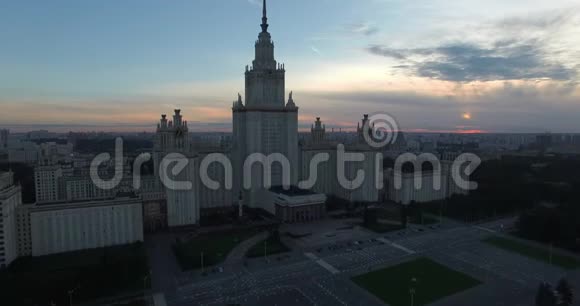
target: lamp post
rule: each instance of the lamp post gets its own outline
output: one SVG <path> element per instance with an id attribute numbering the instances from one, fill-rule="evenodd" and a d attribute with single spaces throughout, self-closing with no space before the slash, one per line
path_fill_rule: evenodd
<path id="1" fill-rule="evenodd" d="M 147 282 L 148 278 L 150 281 L 151 277 L 151 270 L 149 270 L 147 274 L 144 276 L 143 280 L 144 286 L 143 288 L 144 294 L 147 289 Z"/>
<path id="2" fill-rule="evenodd" d="M 239 195 L 238 202 L 238 217 L 240 220 L 243 216 L 243 194 L 241 190 Z"/>
<path id="3" fill-rule="evenodd" d="M 264 258 L 267 262 L 267 240 L 268 239 L 264 240 Z"/>
<path id="4" fill-rule="evenodd" d="M 77 287 L 76 287 L 72 289 L 67 291 L 69 299 L 69 306 L 72 306 L 73 305 L 72 300 L 72 296 L 76 291 L 79 288 Z"/>
<path id="5" fill-rule="evenodd" d="M 414 306 L 414 297 L 416 293 L 416 289 L 415 286 L 417 282 L 416 278 L 413 277 L 411 280 L 410 289 L 409 288 L 410 298 L 410 305 L 413 306 Z"/>
<path id="6" fill-rule="evenodd" d="M 204 254 L 202 251 L 200 255 L 201 265 L 201 272 L 203 276 L 204 270 Z"/>
<path id="7" fill-rule="evenodd" d="M 550 244 L 549 255 L 549 261 L 550 265 L 552 265 L 553 259 L 553 243 Z"/>

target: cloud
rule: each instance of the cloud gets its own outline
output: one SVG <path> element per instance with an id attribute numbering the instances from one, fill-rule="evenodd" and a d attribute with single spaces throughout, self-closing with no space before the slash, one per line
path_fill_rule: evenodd
<path id="1" fill-rule="evenodd" d="M 409 91 L 367 90 L 340 92 L 309 92 L 304 94 L 303 100 L 308 101 L 312 104 L 325 104 L 334 106 L 313 114 L 322 116 L 328 126 L 332 126 L 334 121 L 350 121 L 356 124 L 356 114 L 382 112 L 386 112 L 395 117 L 404 130 L 422 129 L 433 131 L 450 129 L 466 124 L 461 115 L 467 112 L 473 116 L 468 130 L 483 130 L 491 132 L 580 132 L 577 122 L 577 115 L 580 111 L 579 97 L 580 89 L 574 82 L 559 82 L 546 80 L 538 83 L 534 81 L 502 81 L 494 82 L 494 86 L 487 89 L 483 89 L 476 95 L 436 96 Z M 462 84 L 457 90 L 469 91 L 473 85 Z M 312 101 L 323 101 L 318 103 L 312 103 Z M 311 112 L 313 107 L 308 107 Z"/>
<path id="2" fill-rule="evenodd" d="M 315 53 L 319 55 L 320 55 L 322 54 L 320 50 L 316 47 L 315 46 L 311 46 L 311 50 Z"/>
<path id="3" fill-rule="evenodd" d="M 397 64 L 391 67 L 410 75 L 432 79 L 456 82 L 547 79 L 565 81 L 577 80 L 579 60 L 573 55 L 579 53 L 578 44 L 573 43 L 574 31 L 580 23 L 580 16 L 577 9 L 550 11 L 540 15 L 532 15 L 524 17 L 511 17 L 480 25 L 473 35 L 467 34 L 450 41 L 441 40 L 428 47 L 396 48 L 380 44 L 369 45 L 366 49 L 367 53 L 396 60 Z"/>
<path id="4" fill-rule="evenodd" d="M 368 36 L 374 35 L 375 34 L 379 32 L 380 30 L 378 27 L 373 25 L 369 23 L 354 23 L 346 26 L 347 30 L 350 32 L 357 34 L 362 34 Z"/>
<path id="5" fill-rule="evenodd" d="M 541 30 L 556 30 L 573 22 L 577 16 L 579 11 L 578 6 L 563 10 L 557 10 L 546 12 L 540 15 L 522 17 L 518 16 L 505 18 L 498 21 L 495 25 L 501 29 L 511 31 L 516 30 L 528 30 L 532 29 Z"/>
<path id="6" fill-rule="evenodd" d="M 250 4 L 254 5 L 259 6 L 261 7 L 262 5 L 262 1 L 260 0 L 247 0 Z"/>
<path id="7" fill-rule="evenodd" d="M 446 81 L 463 82 L 505 80 L 522 80 L 537 79 L 570 80 L 575 78 L 577 74 L 576 70 L 569 68 L 558 62 L 551 61 L 547 59 L 538 44 L 534 42 L 522 44 L 516 41 L 502 41 L 496 43 L 493 48 L 487 48 L 473 44 L 461 43 L 445 45 L 433 48 L 409 49 L 392 49 L 382 46 L 372 46 L 367 49 L 372 54 L 387 57 L 402 61 L 409 61 L 405 64 L 397 65 L 396 68 L 405 69 L 417 76 Z"/>
<path id="8" fill-rule="evenodd" d="M 406 60 L 410 52 L 410 50 L 402 49 L 393 49 L 383 46 L 375 45 L 369 46 L 366 50 L 372 54 L 380 56 L 389 57 L 399 60 Z"/>

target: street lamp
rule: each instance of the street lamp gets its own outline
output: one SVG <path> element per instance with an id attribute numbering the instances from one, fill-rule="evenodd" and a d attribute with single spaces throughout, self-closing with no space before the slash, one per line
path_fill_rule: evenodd
<path id="1" fill-rule="evenodd" d="M 150 281 L 151 277 L 151 275 L 152 273 L 150 269 L 144 277 L 143 280 L 144 284 L 143 284 L 144 286 L 143 288 L 144 294 L 147 289 L 147 282 L 148 278 Z"/>
<path id="2" fill-rule="evenodd" d="M 549 255 L 549 261 L 550 265 L 552 265 L 553 259 L 553 243 L 550 244 Z"/>
<path id="3" fill-rule="evenodd" d="M 268 239 L 264 240 L 264 258 L 267 262 L 268 261 L 267 258 L 267 240 Z"/>
<path id="4" fill-rule="evenodd" d="M 413 277 L 411 280 L 410 289 L 409 288 L 411 306 L 414 306 L 414 297 L 416 293 L 416 289 L 415 286 L 417 282 L 417 279 Z"/>
<path id="5" fill-rule="evenodd" d="M 200 255 L 201 265 L 201 270 L 203 276 L 204 270 L 204 254 L 202 251 Z"/>
<path id="6" fill-rule="evenodd" d="M 72 295 L 77 291 L 79 287 L 78 286 L 73 289 L 67 291 L 69 299 L 69 306 L 72 306 L 73 305 L 72 300 Z"/>

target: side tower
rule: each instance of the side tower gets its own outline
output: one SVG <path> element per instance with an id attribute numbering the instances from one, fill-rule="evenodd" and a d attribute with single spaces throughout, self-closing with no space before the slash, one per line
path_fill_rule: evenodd
<path id="1" fill-rule="evenodd" d="M 297 180 L 298 137 L 297 133 L 298 109 L 295 105 L 291 93 L 287 103 L 285 99 L 285 66 L 276 62 L 274 55 L 274 44 L 268 31 L 268 22 L 266 4 L 264 0 L 261 31 L 255 44 L 255 57 L 252 66 L 246 66 L 245 77 L 245 104 L 240 95 L 233 105 L 233 123 L 234 145 L 233 149 L 235 178 L 234 194 L 238 194 L 241 189 L 244 193 L 244 204 L 253 207 L 263 208 L 272 212 L 273 207 L 265 197 L 263 168 L 256 164 L 249 173 L 244 173 L 244 163 L 247 157 L 255 153 L 260 153 L 266 156 L 278 153 L 282 154 L 289 162 L 290 168 L 285 170 L 279 162 L 273 163 L 271 167 L 271 186 L 282 185 L 284 176 L 289 176 L 291 184 L 295 184 Z M 251 177 L 251 187 L 247 189 L 243 188 L 244 179 Z"/>
<path id="2" fill-rule="evenodd" d="M 157 127 L 153 156 L 154 160 L 155 176 L 156 189 L 164 190 L 166 196 L 167 208 L 167 225 L 170 227 L 177 227 L 198 224 L 200 217 L 200 211 L 198 194 L 193 186 L 196 186 L 196 179 L 197 159 L 191 147 L 191 142 L 187 122 L 183 118 L 180 109 L 174 110 L 173 120 L 168 120 L 166 115 L 162 115 Z M 164 167 L 184 158 L 188 159 L 188 163 L 187 167 L 177 174 L 173 174 L 170 167 Z M 191 182 L 192 188 L 186 188 L 173 184 L 173 182 Z M 168 177 L 164 184 L 160 177 Z M 165 163 L 161 162 L 165 159 Z"/>

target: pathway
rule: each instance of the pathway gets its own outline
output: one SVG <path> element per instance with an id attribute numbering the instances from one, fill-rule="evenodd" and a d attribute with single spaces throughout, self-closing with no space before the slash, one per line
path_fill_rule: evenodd
<path id="1" fill-rule="evenodd" d="M 269 234 L 268 232 L 263 232 L 256 235 L 249 239 L 243 241 L 234 248 L 230 252 L 224 262 L 224 266 L 231 266 L 239 263 L 243 261 L 247 252 L 255 245 L 265 239 L 268 238 Z"/>

